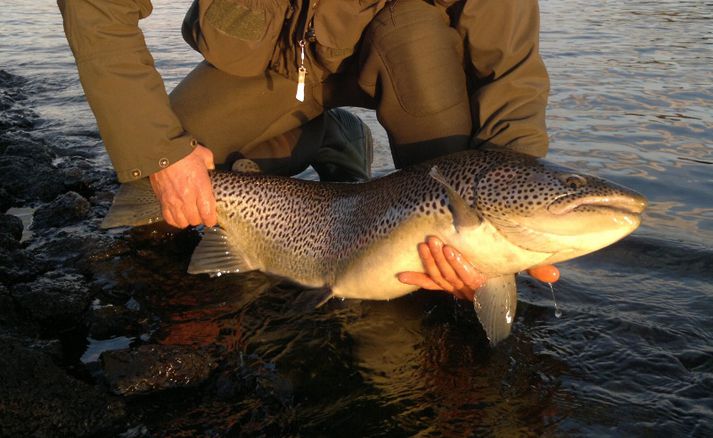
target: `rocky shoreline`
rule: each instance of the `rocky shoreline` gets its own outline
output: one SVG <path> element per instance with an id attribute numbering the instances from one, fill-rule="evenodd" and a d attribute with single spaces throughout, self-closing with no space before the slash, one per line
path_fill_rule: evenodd
<path id="1" fill-rule="evenodd" d="M 93 162 L 91 153 L 78 154 L 74 148 L 55 147 L 40 136 L 32 135 L 39 116 L 26 104 L 25 79 L 0 69 L 0 376 L 0 436 L 86 436 L 106 433 L 138 436 L 148 434 L 139 409 L 132 409 L 126 397 L 196 386 L 207 382 L 218 365 L 215 353 L 177 345 L 163 345 L 147 342 L 158 317 L 150 313 L 131 290 L 123 290 L 103 273 L 118 260 L 138 254 L 123 238 L 98 230 L 98 225 L 108 208 L 117 185 L 112 171 Z M 123 338 L 130 347 L 102 353 L 99 361 L 81 361 L 89 342 L 110 341 Z"/>

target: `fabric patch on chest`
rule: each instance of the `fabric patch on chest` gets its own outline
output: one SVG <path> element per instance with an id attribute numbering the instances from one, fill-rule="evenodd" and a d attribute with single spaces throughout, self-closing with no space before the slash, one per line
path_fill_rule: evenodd
<path id="1" fill-rule="evenodd" d="M 258 9 L 253 9 L 229 0 L 216 0 L 207 8 L 205 20 L 218 30 L 230 36 L 249 41 L 256 41 L 261 39 L 265 33 L 267 28 L 266 11 Z"/>

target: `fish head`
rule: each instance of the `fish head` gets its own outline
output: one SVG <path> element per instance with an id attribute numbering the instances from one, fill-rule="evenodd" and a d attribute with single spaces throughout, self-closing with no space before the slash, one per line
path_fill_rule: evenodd
<path id="1" fill-rule="evenodd" d="M 492 223 L 502 236 L 515 245 L 526 250 L 552 254 L 542 263 L 553 263 L 569 259 L 595 251 L 619 240 L 632 232 L 639 226 L 642 213 L 648 204 L 645 197 L 635 191 L 603 179 L 530 157 L 515 155 L 492 165 L 477 182 L 476 193 L 476 205 L 482 217 Z"/>

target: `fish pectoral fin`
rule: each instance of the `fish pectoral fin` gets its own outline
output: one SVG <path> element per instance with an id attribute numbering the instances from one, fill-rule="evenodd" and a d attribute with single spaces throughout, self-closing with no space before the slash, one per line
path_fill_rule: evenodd
<path id="1" fill-rule="evenodd" d="M 311 311 L 323 305 L 333 297 L 333 292 L 331 286 L 319 287 L 321 288 L 308 289 L 301 291 L 293 303 L 293 307 L 305 312 Z"/>
<path id="2" fill-rule="evenodd" d="M 492 346 L 504 339 L 510 334 L 512 324 L 514 320 L 515 316 L 517 301 L 517 292 L 514 274 L 500 277 L 489 278 L 484 286 L 476 292 L 474 300 L 474 306 L 479 320 Z"/>
<path id="3" fill-rule="evenodd" d="M 215 275 L 219 275 L 227 273 L 247 272 L 255 269 L 249 263 L 236 245 L 231 244 L 230 238 L 226 231 L 218 227 L 212 227 L 204 229 L 204 234 L 202 239 L 194 251 L 188 269 L 188 273 L 193 274 L 197 274 L 206 273 Z"/>
<path id="4" fill-rule="evenodd" d="M 125 226 L 140 226 L 158 222 L 163 220 L 160 204 L 154 193 L 148 178 L 145 178 L 138 181 L 122 184 L 115 196 L 109 211 L 99 227 L 106 229 Z"/>
<path id="5" fill-rule="evenodd" d="M 445 188 L 447 192 L 449 200 L 449 209 L 453 217 L 454 225 L 457 231 L 465 228 L 478 227 L 482 222 L 482 220 L 474 209 L 469 206 L 463 198 L 453 187 L 438 170 L 437 166 L 433 166 L 429 172 L 429 176 Z"/>

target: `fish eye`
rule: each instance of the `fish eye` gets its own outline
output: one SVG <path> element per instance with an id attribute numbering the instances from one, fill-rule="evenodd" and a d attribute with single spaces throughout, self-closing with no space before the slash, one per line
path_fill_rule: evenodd
<path id="1" fill-rule="evenodd" d="M 576 190 L 588 184 L 586 178 L 576 174 L 567 174 L 569 175 L 564 175 L 561 179 L 564 185 L 573 190 Z"/>

